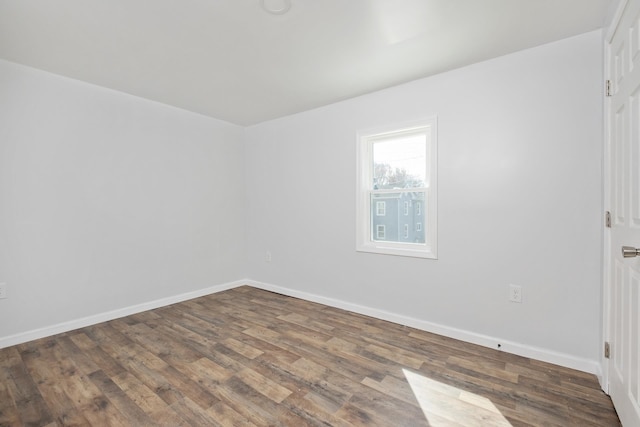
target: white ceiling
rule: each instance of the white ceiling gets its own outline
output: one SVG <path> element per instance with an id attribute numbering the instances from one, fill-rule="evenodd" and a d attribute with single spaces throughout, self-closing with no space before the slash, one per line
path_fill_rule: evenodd
<path id="1" fill-rule="evenodd" d="M 0 58 L 165 103 L 241 125 L 248 125 L 306 110 L 473 63 L 600 28 L 614 0 L 292 0 L 292 9 L 285 15 L 270 15 L 260 7 L 260 0 L 0 0 Z"/>

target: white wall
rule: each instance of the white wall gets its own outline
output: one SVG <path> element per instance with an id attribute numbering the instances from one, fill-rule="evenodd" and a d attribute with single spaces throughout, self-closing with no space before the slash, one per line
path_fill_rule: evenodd
<path id="1" fill-rule="evenodd" d="M 562 355 L 558 360 L 577 359 L 575 365 L 598 361 L 601 347 L 601 256 L 602 52 L 601 31 L 597 31 L 285 118 L 247 128 L 248 278 L 303 294 L 309 294 L 380 310 L 428 323 L 503 340 L 527 348 Z M 355 252 L 355 134 L 359 130 L 435 115 L 439 118 L 439 260 L 428 260 Z M 507 284 L 522 285 L 524 303 L 516 304 L 507 301 Z M 267 249 L 272 252 L 272 263 L 264 262 Z"/>
<path id="2" fill-rule="evenodd" d="M 0 300 L 0 339 L 45 327 L 229 282 L 244 277 L 245 258 L 244 217 L 244 165 L 243 128 L 160 104 L 6 62 L 0 60 L 0 281 L 8 284 L 8 299 Z"/>

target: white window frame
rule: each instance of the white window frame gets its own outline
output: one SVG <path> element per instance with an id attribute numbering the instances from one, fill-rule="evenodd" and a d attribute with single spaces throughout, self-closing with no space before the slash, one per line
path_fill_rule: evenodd
<path id="1" fill-rule="evenodd" d="M 409 226 L 408 224 L 404 224 L 404 237 L 405 239 L 409 237 Z"/>
<path id="2" fill-rule="evenodd" d="M 386 202 L 384 201 L 376 201 L 376 216 L 386 216 Z"/>
<path id="3" fill-rule="evenodd" d="M 376 239 L 385 239 L 386 237 L 386 229 L 385 225 L 379 224 L 378 223 L 376 230 Z M 382 237 L 379 236 L 382 234 Z"/>
<path id="4" fill-rule="evenodd" d="M 416 202 L 416 215 L 422 215 L 421 203 L 420 202 Z"/>
<path id="5" fill-rule="evenodd" d="M 404 215 L 407 216 L 409 215 L 409 203 L 408 201 L 404 201 Z"/>
<path id="6" fill-rule="evenodd" d="M 356 251 L 363 252 L 433 259 L 437 259 L 437 116 L 432 116 L 427 119 L 377 128 L 358 132 L 357 139 L 356 222 Z M 373 144 L 378 141 L 412 133 L 424 133 L 427 138 L 426 162 L 427 174 L 425 187 L 411 189 L 412 192 L 425 192 L 425 221 L 424 225 L 425 235 L 425 243 L 381 241 L 375 240 L 372 222 L 371 205 L 371 195 L 373 191 Z M 406 190 L 384 190 L 389 192 L 408 191 Z"/>
<path id="7" fill-rule="evenodd" d="M 416 222 L 416 230 L 417 232 L 421 232 L 422 230 L 422 223 L 418 222 L 417 224 Z"/>

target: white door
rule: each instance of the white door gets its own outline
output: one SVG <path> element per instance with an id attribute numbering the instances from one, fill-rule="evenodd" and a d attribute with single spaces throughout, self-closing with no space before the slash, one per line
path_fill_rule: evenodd
<path id="1" fill-rule="evenodd" d="M 640 247 L 640 0 L 628 0 L 610 40 L 607 51 L 611 95 L 608 99 L 609 131 L 607 159 L 606 198 L 611 215 L 611 226 L 605 239 L 607 243 L 605 261 L 607 288 L 605 314 L 609 329 L 607 333 L 610 346 L 610 359 L 608 363 L 609 393 L 624 426 L 640 426 L 640 316 L 640 257 L 626 258 L 622 256 L 622 246 Z"/>

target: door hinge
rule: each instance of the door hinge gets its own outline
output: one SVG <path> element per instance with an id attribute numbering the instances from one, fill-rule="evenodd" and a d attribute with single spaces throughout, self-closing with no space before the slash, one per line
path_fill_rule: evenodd
<path id="1" fill-rule="evenodd" d="M 610 358 L 610 346 L 609 342 L 605 342 L 604 345 L 604 357 L 608 359 Z"/>
<path id="2" fill-rule="evenodd" d="M 605 225 L 607 228 L 611 228 L 611 213 L 608 211 L 606 211 L 605 216 Z"/>
<path id="3" fill-rule="evenodd" d="M 606 88 L 606 95 L 607 97 L 611 97 L 612 95 L 612 89 L 611 80 L 606 80 L 606 84 L 605 82 Z"/>

